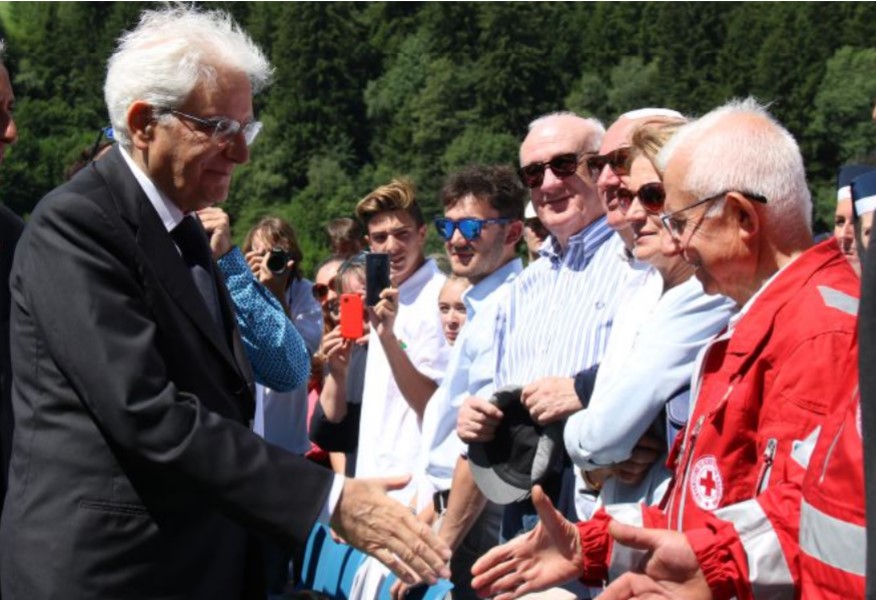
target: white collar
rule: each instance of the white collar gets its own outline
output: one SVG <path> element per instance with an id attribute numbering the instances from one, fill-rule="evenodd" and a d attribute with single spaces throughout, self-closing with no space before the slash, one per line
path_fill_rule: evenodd
<path id="1" fill-rule="evenodd" d="M 121 154 L 135 178 L 138 182 L 149 200 L 157 212 L 168 232 L 172 231 L 182 220 L 185 215 L 171 200 L 158 189 L 152 181 L 140 168 L 124 148 L 120 147 Z"/>

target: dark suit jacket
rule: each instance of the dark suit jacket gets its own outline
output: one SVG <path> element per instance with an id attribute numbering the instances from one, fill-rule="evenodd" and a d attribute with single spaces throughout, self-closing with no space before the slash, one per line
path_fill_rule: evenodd
<path id="1" fill-rule="evenodd" d="M 12 433 L 11 382 L 10 345 L 9 334 L 10 295 L 8 284 L 15 248 L 24 227 L 23 221 L 4 206 L 0 206 L 0 455 L 2 475 L 0 475 L 0 509 L 1 511 L 5 494 Z"/>
<path id="2" fill-rule="evenodd" d="M 259 597 L 253 578 L 252 532 L 258 532 L 287 547 L 304 541 L 331 488 L 331 473 L 263 442 L 248 426 L 253 410 L 251 377 L 233 321 L 227 291 L 220 285 L 226 322 L 233 324 L 228 337 L 215 325 L 166 229 L 116 149 L 43 199 L 34 212 L 19 243 L 12 274 L 13 398 L 16 417 L 9 490 L 0 528 L 0 574 L 5 600 L 57 598 L 229 599 Z"/>

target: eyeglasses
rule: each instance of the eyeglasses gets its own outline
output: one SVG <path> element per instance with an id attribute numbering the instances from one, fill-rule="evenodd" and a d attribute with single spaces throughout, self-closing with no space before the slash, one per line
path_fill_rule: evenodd
<path id="1" fill-rule="evenodd" d="M 443 240 L 448 241 L 452 239 L 455 230 L 458 229 L 463 238 L 468 241 L 472 241 L 479 238 L 485 225 L 494 224 L 505 224 L 512 220 L 508 218 L 498 218 L 486 219 L 466 218 L 458 220 L 453 220 L 445 218 L 435 218 L 434 223 L 437 231 Z"/>
<path id="2" fill-rule="evenodd" d="M 313 284 L 312 289 L 312 294 L 315 299 L 319 301 L 323 301 L 327 298 L 329 291 L 335 288 L 336 278 L 331 278 L 327 284 L 317 283 Z"/>
<path id="3" fill-rule="evenodd" d="M 726 190 L 702 199 L 671 213 L 661 216 L 661 222 L 670 235 L 675 241 L 679 240 L 687 228 L 688 223 L 688 219 L 678 215 L 695 207 L 711 201 L 723 198 L 735 190 Z M 761 195 L 743 191 L 738 191 L 738 193 L 749 200 L 765 204 L 768 202 L 767 198 Z"/>
<path id="4" fill-rule="evenodd" d="M 177 117 L 187 119 L 199 125 L 211 133 L 213 140 L 222 145 L 228 144 L 238 133 L 242 132 L 247 146 L 250 146 L 255 140 L 262 128 L 263 124 L 259 121 L 250 121 L 243 123 L 233 119 L 225 117 L 217 117 L 206 119 L 198 117 L 173 109 L 168 109 L 167 112 Z"/>
<path id="5" fill-rule="evenodd" d="M 520 179 L 523 184 L 530 189 L 538 187 L 542 185 L 546 168 L 549 168 L 556 177 L 560 179 L 565 179 L 575 174 L 579 163 L 578 156 L 574 153 L 559 154 L 546 162 L 534 162 L 519 168 L 518 173 Z"/>
<path id="6" fill-rule="evenodd" d="M 629 163 L 631 155 L 631 149 L 628 147 L 622 147 L 603 155 L 598 155 L 592 156 L 587 159 L 587 167 L 592 180 L 595 182 L 605 167 L 609 166 L 616 175 L 621 176 L 629 174 Z"/>
<path id="7" fill-rule="evenodd" d="M 665 191 L 661 182 L 652 182 L 643 185 L 635 192 L 626 188 L 618 188 L 616 191 L 616 196 L 621 213 L 626 214 L 632 205 L 633 201 L 637 198 L 644 209 L 648 212 L 653 213 L 657 213 L 662 210 L 665 199 Z"/>

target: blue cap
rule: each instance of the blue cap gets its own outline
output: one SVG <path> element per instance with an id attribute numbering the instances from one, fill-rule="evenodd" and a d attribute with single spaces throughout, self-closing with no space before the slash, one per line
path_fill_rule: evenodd
<path id="1" fill-rule="evenodd" d="M 876 167 L 868 165 L 856 164 L 849 164 L 841 167 L 838 174 L 837 181 L 837 202 L 844 200 L 851 199 L 851 193 L 850 184 L 856 178 L 871 171 L 876 170 Z"/>
<path id="2" fill-rule="evenodd" d="M 854 212 L 855 218 L 868 213 L 873 212 L 876 207 L 876 170 L 872 170 L 855 178 L 851 183 Z"/>

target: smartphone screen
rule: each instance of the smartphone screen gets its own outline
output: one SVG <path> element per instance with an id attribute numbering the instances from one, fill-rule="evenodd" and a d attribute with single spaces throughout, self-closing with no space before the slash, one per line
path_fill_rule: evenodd
<path id="1" fill-rule="evenodd" d="M 342 294 L 340 297 L 340 331 L 343 338 L 354 340 L 361 338 L 364 334 L 364 310 L 362 298 L 359 294 Z"/>
<path id="2" fill-rule="evenodd" d="M 390 280 L 389 255 L 385 253 L 369 253 L 365 255 L 366 278 L 366 304 L 369 306 L 375 306 L 380 300 L 380 293 L 391 285 Z"/>

